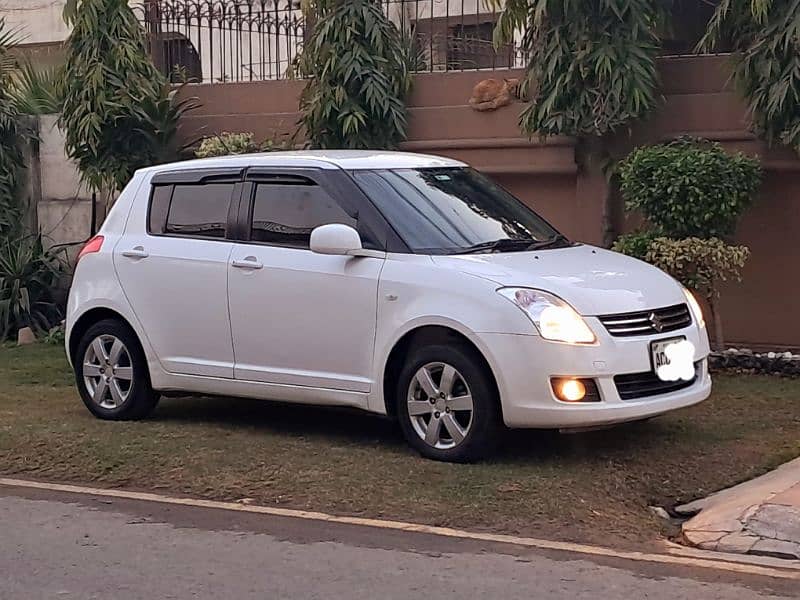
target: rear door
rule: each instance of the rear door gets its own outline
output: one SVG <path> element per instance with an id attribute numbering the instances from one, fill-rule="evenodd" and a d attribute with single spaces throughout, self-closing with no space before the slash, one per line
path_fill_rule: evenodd
<path id="1" fill-rule="evenodd" d="M 114 262 L 124 291 L 163 367 L 172 373 L 232 378 L 234 364 L 227 296 L 227 271 L 233 244 L 227 238 L 227 231 L 240 194 L 242 169 L 159 174 L 153 178 L 149 202 L 141 204 L 132 212 L 124 234 L 114 251 Z"/>
<path id="2" fill-rule="evenodd" d="M 358 229 L 365 247 L 376 248 L 378 244 L 359 216 L 359 209 L 347 204 L 356 194 L 343 194 L 329 183 L 332 177 L 349 178 L 341 171 L 304 169 L 262 171 L 248 176 L 242 197 L 241 226 L 243 240 L 235 245 L 231 256 L 229 280 L 230 312 L 236 362 L 235 375 L 237 379 L 362 392 L 370 391 L 375 328 L 378 280 L 384 262 L 382 258 L 321 255 L 309 250 L 310 233 L 316 226 L 332 223 L 348 224 Z"/>

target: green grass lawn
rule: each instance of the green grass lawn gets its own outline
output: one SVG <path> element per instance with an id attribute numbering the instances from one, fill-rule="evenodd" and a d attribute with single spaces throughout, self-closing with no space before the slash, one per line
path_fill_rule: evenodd
<path id="1" fill-rule="evenodd" d="M 398 428 L 389 420 L 355 412 L 223 398 L 164 399 L 151 420 L 128 423 L 103 422 L 93 418 L 81 404 L 60 346 L 39 345 L 24 347 L 0 347 L 0 473 L 6 476 L 151 490 L 216 499 L 252 498 L 257 503 L 357 515 L 395 518 L 440 525 L 598 543 L 637 546 L 667 532 L 647 508 L 650 504 L 670 506 L 750 478 L 800 454 L 800 380 L 753 376 L 716 376 L 713 398 L 699 406 L 646 422 L 599 432 L 567 435 L 530 431 L 507 432 L 500 454 L 490 462 L 473 465 L 454 465 L 423 460 L 406 447 Z"/>

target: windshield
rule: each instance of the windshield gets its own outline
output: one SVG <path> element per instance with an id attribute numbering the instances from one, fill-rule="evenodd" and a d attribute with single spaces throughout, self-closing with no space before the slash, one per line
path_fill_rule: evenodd
<path id="1" fill-rule="evenodd" d="M 352 171 L 352 176 L 413 252 L 423 254 L 450 254 L 471 252 L 516 251 L 562 244 L 567 241 L 557 231 L 520 201 L 474 169 L 459 167 L 441 168 L 369 170 Z"/>

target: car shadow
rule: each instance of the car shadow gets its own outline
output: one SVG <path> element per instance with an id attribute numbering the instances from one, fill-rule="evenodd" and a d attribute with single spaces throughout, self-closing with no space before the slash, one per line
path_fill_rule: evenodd
<path id="1" fill-rule="evenodd" d="M 271 434 L 323 439 L 373 448 L 377 442 L 389 448 L 400 449 L 408 448 L 396 420 L 354 409 L 224 397 L 163 398 L 152 418 L 159 422 L 190 423 L 252 429 Z M 600 455 L 609 456 L 625 456 L 633 450 L 641 451 L 661 445 L 671 434 L 670 429 L 658 419 L 629 423 L 602 430 L 567 433 L 551 430 L 517 429 L 503 429 L 497 451 L 492 461 L 506 464 L 527 463 L 533 460 L 574 459 L 596 458 Z"/>
<path id="2" fill-rule="evenodd" d="M 340 407 L 331 407 L 239 398 L 197 397 L 163 398 L 152 418 L 161 422 L 172 422 L 212 424 L 226 427 L 255 429 L 268 433 L 321 438 L 374 445 L 376 438 L 396 447 L 405 444 L 397 422 L 392 419 L 360 410 Z"/>
<path id="3" fill-rule="evenodd" d="M 669 427 L 657 420 L 650 420 L 622 424 L 598 430 L 574 432 L 561 432 L 557 430 L 506 430 L 495 459 L 506 464 L 525 463 L 535 460 L 579 461 L 602 458 L 628 458 L 634 451 L 640 455 L 663 444 L 671 434 Z"/>

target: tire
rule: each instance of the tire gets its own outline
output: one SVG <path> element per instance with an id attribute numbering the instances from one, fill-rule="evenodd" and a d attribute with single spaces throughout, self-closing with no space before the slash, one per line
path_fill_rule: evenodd
<path id="1" fill-rule="evenodd" d="M 446 462 L 471 462 L 485 458 L 491 453 L 497 440 L 501 422 L 498 393 L 489 369 L 473 349 L 462 345 L 429 345 L 413 349 L 400 373 L 395 394 L 397 414 L 405 437 L 409 444 L 425 457 Z M 467 397 L 471 398 L 471 411 L 464 410 L 468 406 Z M 444 381 L 446 372 L 451 385 Z M 425 371 L 431 377 L 426 383 Z M 435 402 L 430 401 L 435 395 Z"/>
<path id="2" fill-rule="evenodd" d="M 113 319 L 105 319 L 91 326 L 80 339 L 73 361 L 77 386 L 84 404 L 93 415 L 103 420 L 136 420 L 144 418 L 150 414 L 158 403 L 159 395 L 152 389 L 145 355 L 135 334 L 126 323 Z"/>

